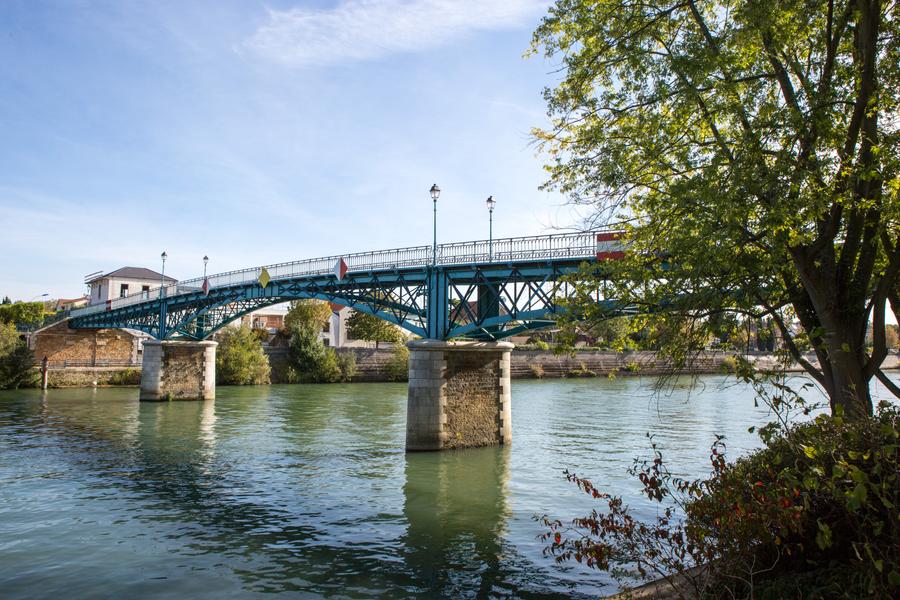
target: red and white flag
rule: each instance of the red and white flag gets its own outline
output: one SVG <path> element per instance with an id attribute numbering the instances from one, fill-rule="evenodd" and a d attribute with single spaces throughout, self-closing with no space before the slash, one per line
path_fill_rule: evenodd
<path id="1" fill-rule="evenodd" d="M 208 296 L 210 287 L 208 279 L 204 279 L 204 281 L 201 288 L 205 296 Z"/>
<path id="2" fill-rule="evenodd" d="M 334 270 L 334 274 L 338 281 L 342 280 L 346 274 L 348 269 L 347 265 L 343 259 L 344 258 L 339 258 L 335 264 Z"/>

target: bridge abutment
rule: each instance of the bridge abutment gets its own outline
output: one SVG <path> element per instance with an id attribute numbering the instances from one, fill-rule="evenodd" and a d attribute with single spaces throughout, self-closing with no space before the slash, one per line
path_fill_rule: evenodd
<path id="1" fill-rule="evenodd" d="M 217 341 L 170 341 L 148 340 L 143 343 L 143 351 L 140 394 L 140 401 L 195 400 L 207 400 L 215 398 L 215 362 Z"/>
<path id="2" fill-rule="evenodd" d="M 512 436 L 511 421 L 510 355 L 514 345 L 508 342 L 448 342 L 433 340 L 418 340 L 408 344 L 410 349 L 406 447 L 408 451 L 439 450 L 509 444 Z"/>

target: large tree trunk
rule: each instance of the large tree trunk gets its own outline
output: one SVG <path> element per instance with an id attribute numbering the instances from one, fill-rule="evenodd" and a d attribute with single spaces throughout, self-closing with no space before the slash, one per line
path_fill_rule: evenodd
<path id="1" fill-rule="evenodd" d="M 869 379 L 864 374 L 866 358 L 862 348 L 858 348 L 858 334 L 852 326 L 838 324 L 836 331 L 826 334 L 828 346 L 828 359 L 831 367 L 832 393 L 829 399 L 833 415 L 837 407 L 841 407 L 845 415 L 851 418 L 873 415 L 873 406 L 869 386 Z"/>

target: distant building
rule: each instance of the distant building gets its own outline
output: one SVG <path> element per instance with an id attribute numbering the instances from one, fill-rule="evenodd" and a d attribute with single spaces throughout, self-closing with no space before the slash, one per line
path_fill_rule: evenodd
<path id="1" fill-rule="evenodd" d="M 85 282 L 89 287 L 89 303 L 93 305 L 107 302 L 116 299 L 141 294 L 149 295 L 150 291 L 159 288 L 162 281 L 167 285 L 177 283 L 176 279 L 162 275 L 150 269 L 138 267 L 124 267 L 106 274 L 93 274 L 86 277 Z"/>
<path id="2" fill-rule="evenodd" d="M 71 310 L 83 307 L 89 304 L 89 296 L 83 296 L 76 298 L 68 299 L 62 298 L 55 300 L 50 308 L 54 312 Z"/>

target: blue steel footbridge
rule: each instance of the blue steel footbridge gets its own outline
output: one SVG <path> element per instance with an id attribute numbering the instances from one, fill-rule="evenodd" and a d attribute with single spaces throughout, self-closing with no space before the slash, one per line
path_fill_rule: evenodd
<path id="1" fill-rule="evenodd" d="M 569 287 L 563 276 L 576 272 L 584 262 L 619 258 L 623 252 L 616 232 L 584 232 L 443 244 L 347 254 L 261 266 L 197 278 L 73 311 L 68 324 L 73 328 L 128 328 L 142 331 L 158 339 L 203 340 L 242 315 L 264 307 L 296 299 L 317 299 L 332 302 L 385 319 L 423 338 L 442 340 L 460 337 L 493 341 L 549 325 Z"/>

